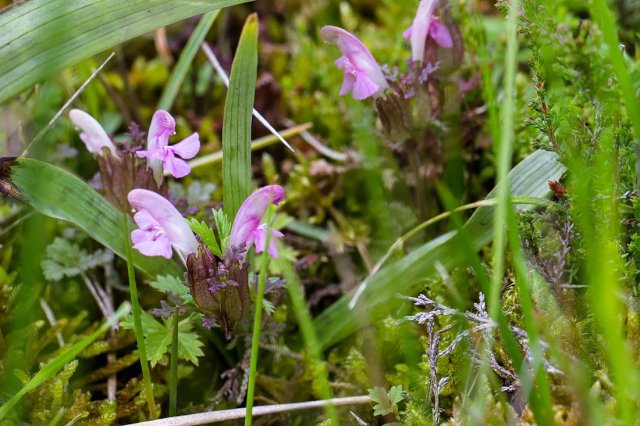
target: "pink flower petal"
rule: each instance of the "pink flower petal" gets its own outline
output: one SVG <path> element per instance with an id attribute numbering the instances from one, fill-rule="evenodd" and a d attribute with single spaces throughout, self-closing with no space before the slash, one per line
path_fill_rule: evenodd
<path id="1" fill-rule="evenodd" d="M 274 258 L 277 259 L 279 258 L 278 245 L 277 239 L 284 237 L 284 234 L 283 234 L 277 230 L 273 229 L 271 229 L 271 236 L 268 249 L 268 253 Z"/>
<path id="2" fill-rule="evenodd" d="M 429 29 L 429 36 L 433 38 L 435 42 L 444 48 L 450 48 L 453 46 L 453 42 L 452 37 L 448 29 L 445 25 L 441 23 L 437 20 L 433 20 Z"/>
<path id="3" fill-rule="evenodd" d="M 353 86 L 352 95 L 354 99 L 358 100 L 362 100 L 374 94 L 378 91 L 379 87 L 376 83 L 369 78 L 364 72 L 356 71 L 355 83 Z"/>
<path id="4" fill-rule="evenodd" d="M 336 63 L 337 66 L 345 71 L 345 78 L 349 78 L 348 73 L 362 72 L 367 78 L 377 86 L 377 90 L 369 95 L 380 95 L 389 87 L 379 65 L 368 49 L 358 38 L 341 28 L 333 26 L 324 26 L 321 30 L 321 34 L 325 41 L 336 44 L 343 55 Z M 347 89 L 351 87 L 355 90 L 355 85 L 351 86 L 353 82 L 344 82 L 340 94 L 344 94 Z M 361 96 L 365 92 L 360 91 L 357 96 Z M 374 87 L 367 83 L 369 88 Z"/>
<path id="5" fill-rule="evenodd" d="M 343 83 L 340 90 L 339 95 L 343 96 L 353 91 L 356 80 L 355 76 L 351 73 L 349 73 L 345 72 L 344 77 Z"/>
<path id="6" fill-rule="evenodd" d="M 230 241 L 230 245 L 237 247 L 244 243 L 247 245 L 247 251 L 255 237 L 255 230 L 259 227 L 265 213 L 271 203 L 278 205 L 284 198 L 284 190 L 281 186 L 275 185 L 270 185 L 257 190 L 248 197 L 241 206 L 234 220 L 231 231 Z"/>
<path id="7" fill-rule="evenodd" d="M 425 46 L 427 37 L 432 20 L 433 21 L 435 9 L 439 0 L 421 0 L 418 10 L 413 22 L 410 42 L 411 40 L 412 59 L 416 62 L 423 62 L 425 50 Z"/>
<path id="8" fill-rule="evenodd" d="M 412 26 L 409 26 L 403 33 L 403 38 L 407 40 L 410 40 L 412 35 Z"/>
<path id="9" fill-rule="evenodd" d="M 189 174 L 191 169 L 187 162 L 179 158 L 175 157 L 172 151 L 168 151 L 165 156 L 163 163 L 163 168 L 171 173 L 173 177 L 177 178 L 181 178 Z"/>
<path id="10" fill-rule="evenodd" d="M 134 216 L 134 220 L 135 222 L 141 230 L 150 230 L 155 226 L 159 226 L 159 224 L 151 215 L 148 211 L 143 209 L 138 211 Z"/>
<path id="11" fill-rule="evenodd" d="M 200 148 L 200 144 L 199 137 L 198 133 L 194 133 L 182 141 L 176 144 L 171 146 L 171 147 L 177 155 L 184 159 L 190 159 L 194 157 L 198 152 Z"/>
<path id="12" fill-rule="evenodd" d="M 198 243 L 187 222 L 172 204 L 162 196 L 154 192 L 143 189 L 135 189 L 129 192 L 128 197 L 129 202 L 133 208 L 141 211 L 146 210 L 153 220 L 155 220 L 170 242 L 175 248 L 182 252 L 185 257 L 197 250 Z"/>
<path id="13" fill-rule="evenodd" d="M 147 142 L 147 150 L 151 151 L 151 150 L 162 147 L 167 146 L 168 142 L 170 136 L 175 133 L 175 120 L 167 111 L 159 110 L 154 113 L 149 130 Z"/>
<path id="14" fill-rule="evenodd" d="M 255 249 L 256 253 L 261 253 L 265 250 L 267 231 L 267 224 L 262 224 L 258 226 L 254 232 L 255 240 Z M 276 259 L 279 258 L 279 255 L 277 247 L 277 239 L 283 237 L 283 234 L 279 231 L 272 228 L 270 238 L 268 250 L 269 255 Z"/>
<path id="15" fill-rule="evenodd" d="M 101 125 L 89 114 L 79 109 L 72 109 L 69 113 L 69 117 L 76 128 L 81 129 L 80 138 L 85 144 L 87 148 L 92 154 L 101 155 L 103 154 L 102 150 L 106 147 L 113 156 L 117 156 L 117 149 Z"/>
<path id="16" fill-rule="evenodd" d="M 150 158 L 150 154 L 149 156 L 150 151 L 144 150 L 137 150 L 135 153 L 138 158 Z"/>
<path id="17" fill-rule="evenodd" d="M 131 239 L 134 244 L 137 244 L 149 241 L 152 239 L 149 232 L 141 229 L 135 229 L 131 234 Z"/>
<path id="18" fill-rule="evenodd" d="M 164 236 L 156 240 L 142 241 L 133 245 L 134 248 L 141 252 L 144 256 L 161 256 L 168 259 L 172 258 L 172 249 L 170 240 L 165 236 Z"/>

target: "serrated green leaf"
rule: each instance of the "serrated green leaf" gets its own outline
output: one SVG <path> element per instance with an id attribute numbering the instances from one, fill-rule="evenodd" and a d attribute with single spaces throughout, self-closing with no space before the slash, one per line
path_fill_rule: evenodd
<path id="1" fill-rule="evenodd" d="M 214 219 L 220 240 L 220 246 L 223 253 L 225 252 L 229 242 L 230 238 L 231 229 L 232 225 L 228 217 L 222 209 L 212 209 Z"/>
<path id="2" fill-rule="evenodd" d="M 223 155 L 222 166 L 223 172 L 224 210 L 229 218 L 234 218 L 241 204 L 251 194 L 251 125 L 257 75 L 257 66 L 258 26 L 257 15 L 253 14 L 248 17 L 242 31 L 230 74 L 230 82 L 225 104 L 222 135 Z"/>
<path id="3" fill-rule="evenodd" d="M 192 322 L 195 318 L 189 317 L 179 322 L 178 349 L 180 358 L 191 362 L 197 366 L 198 364 L 198 358 L 204 355 L 204 353 L 201 348 L 204 346 L 197 333 L 193 331 L 193 327 Z"/>
<path id="4" fill-rule="evenodd" d="M 156 365 L 169 350 L 172 338 L 171 332 L 163 328 L 155 332 L 150 332 L 144 331 L 145 337 L 145 344 L 146 346 L 148 359 L 152 367 Z"/>
<path id="5" fill-rule="evenodd" d="M 387 393 L 384 388 L 377 386 L 369 390 L 369 396 L 373 401 L 378 403 L 373 407 L 375 416 L 381 415 L 385 415 L 393 413 L 394 411 L 393 405 Z"/>
<path id="6" fill-rule="evenodd" d="M 263 308 L 265 312 L 269 315 L 273 315 L 275 313 L 276 309 L 275 305 L 267 299 L 263 299 Z"/>
<path id="7" fill-rule="evenodd" d="M 424 244 L 400 260 L 385 267 L 368 279 L 367 286 L 358 303 L 361 309 L 380 315 L 386 312 L 385 307 L 394 305 L 390 301 L 397 300 L 396 294 L 411 295 L 420 290 L 421 281 L 433 273 L 437 262 L 448 269 L 464 261 L 464 255 L 452 239 L 453 233 L 446 233 Z M 550 192 L 548 185 L 548 180 L 559 180 L 565 172 L 564 166 L 557 161 L 557 154 L 540 150 L 531 154 L 509 172 L 513 195 L 543 198 L 548 196 Z M 324 332 L 319 336 L 323 349 L 336 343 L 356 331 L 358 327 L 358 321 L 348 305 L 352 295 L 346 295 L 326 310 L 314 320 L 314 327 Z M 492 240 L 492 224 L 494 207 L 482 207 L 477 210 L 465 224 L 466 232 L 473 238 L 467 243 L 479 250 Z M 487 198 L 495 198 L 495 189 L 488 194 Z M 531 207 L 525 205 L 515 206 L 521 210 Z"/>
<path id="8" fill-rule="evenodd" d="M 401 385 L 397 385 L 399 386 L 394 386 L 389 390 L 388 395 L 388 396 L 390 400 L 393 404 L 397 404 L 398 403 L 404 399 L 403 390 Z"/>
<path id="9" fill-rule="evenodd" d="M 68 66 L 72 65 L 123 42 L 158 28 L 202 13 L 245 2 L 249 0 L 191 0 L 187 2 L 179 0 L 129 0 L 125 2 L 118 0 L 32 0 L 22 2 L 0 14 L 0 73 L 0 99 L 1 103 Z"/>
<path id="10" fill-rule="evenodd" d="M 184 284 L 182 280 L 175 276 L 169 275 L 157 276 L 154 280 L 149 283 L 150 286 L 163 293 L 172 293 L 178 295 L 183 303 L 188 304 L 193 302 L 193 299 L 189 291 L 189 288 Z"/>
<path id="11" fill-rule="evenodd" d="M 141 317 L 142 325 L 149 362 L 155 366 L 169 351 L 172 338 L 172 319 L 159 321 L 146 311 L 141 311 Z M 192 321 L 196 320 L 194 316 L 190 316 L 179 321 L 178 349 L 179 357 L 192 363 L 198 366 L 198 357 L 205 355 L 201 348 L 203 345 L 198 334 L 193 329 Z M 122 327 L 126 329 L 133 329 L 133 316 L 128 316 L 121 323 Z"/>
<path id="12" fill-rule="evenodd" d="M 107 263 L 113 259 L 113 254 L 105 250 L 98 250 L 90 254 L 75 244 L 73 244 L 61 238 L 57 238 L 46 248 L 46 257 L 41 264 L 45 278 L 52 281 L 57 281 L 61 279 L 65 276 L 70 277 L 78 275 L 86 271 Z"/>
<path id="13" fill-rule="evenodd" d="M 213 231 L 207 224 L 194 218 L 189 218 L 188 221 L 189 225 L 194 233 L 198 235 L 202 240 L 205 245 L 211 250 L 214 255 L 221 257 L 222 255 L 222 251 Z"/>

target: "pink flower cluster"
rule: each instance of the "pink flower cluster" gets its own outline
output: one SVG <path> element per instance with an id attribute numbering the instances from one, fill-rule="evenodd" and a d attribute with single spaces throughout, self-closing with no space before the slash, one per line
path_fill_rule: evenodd
<path id="1" fill-rule="evenodd" d="M 131 235 L 133 247 L 146 256 L 162 256 L 166 258 L 171 258 L 173 247 L 185 258 L 197 251 L 199 245 L 186 220 L 168 200 L 154 192 L 142 189 L 136 189 L 129 192 L 128 199 L 132 207 L 138 211 L 133 218 L 139 228 L 133 231 Z M 247 251 L 254 244 L 256 253 L 261 253 L 266 249 L 273 258 L 279 258 L 276 239 L 284 235 L 278 231 L 271 228 L 271 238 L 268 248 L 266 244 L 267 224 L 261 222 L 268 208 L 272 204 L 278 205 L 284 198 L 284 189 L 277 185 L 270 185 L 257 190 L 246 199 L 238 211 L 233 223 L 229 243 L 231 247 L 240 247 L 243 243 Z"/>
<path id="2" fill-rule="evenodd" d="M 148 135 L 147 150 L 141 150 L 137 151 L 136 155 L 141 158 L 145 158 L 162 162 L 163 168 L 176 178 L 180 178 L 189 174 L 191 169 L 185 159 L 191 159 L 196 155 L 200 148 L 200 143 L 198 133 L 194 133 L 179 143 L 169 146 L 169 137 L 175 133 L 175 120 L 167 111 L 159 110 L 154 113 Z"/>
<path id="3" fill-rule="evenodd" d="M 154 113 L 148 133 L 147 150 L 137 150 L 136 155 L 140 158 L 146 158 L 151 162 L 156 161 L 162 164 L 163 169 L 167 171 L 176 178 L 180 178 L 189 174 L 191 169 L 185 159 L 191 159 L 197 154 L 200 148 L 200 143 L 198 133 L 194 133 L 175 145 L 169 146 L 169 137 L 175 133 L 175 120 L 167 111 L 159 110 Z M 117 149 L 101 125 L 90 114 L 78 109 L 72 109 L 68 114 L 76 128 L 80 129 L 80 137 L 90 152 L 102 157 L 104 147 L 108 149 L 112 156 L 117 157 Z"/>
<path id="4" fill-rule="evenodd" d="M 340 92 L 341 97 L 350 92 L 354 99 L 361 100 L 372 96 L 377 97 L 383 95 L 385 90 L 389 87 L 380 67 L 367 47 L 354 35 L 341 28 L 333 26 L 324 26 L 321 30 L 321 34 L 325 41 L 336 44 L 343 55 L 335 63 L 344 73 L 344 80 Z M 439 22 L 435 16 L 438 0 L 421 0 L 413 25 L 404 32 L 404 37 L 411 41 L 412 61 L 422 63 L 424 59 L 425 47 L 428 38 L 432 38 L 440 46 L 447 48 L 453 47 L 453 41 L 450 33 L 446 26 Z"/>

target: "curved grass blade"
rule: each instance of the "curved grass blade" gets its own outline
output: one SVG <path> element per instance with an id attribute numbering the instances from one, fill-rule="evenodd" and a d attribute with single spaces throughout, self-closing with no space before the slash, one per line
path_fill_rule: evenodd
<path id="1" fill-rule="evenodd" d="M 516 227 L 515 212 L 511 203 L 510 172 L 514 144 L 515 86 L 518 47 L 517 32 L 517 22 L 520 5 L 520 0 L 511 0 L 508 4 L 509 8 L 506 24 L 507 46 L 504 65 L 505 73 L 503 84 L 504 98 L 500 116 L 501 123 L 499 144 L 497 145 L 495 165 L 499 182 L 496 189 L 498 203 L 495 210 L 493 225 L 492 270 L 491 284 L 488 295 L 488 312 L 491 319 L 496 320 L 502 308 L 500 296 L 505 274 L 506 255 L 507 243 L 510 237 L 517 288 L 524 321 L 533 357 L 532 361 L 535 378 L 534 383 L 529 383 L 529 371 L 520 371 L 522 366 L 517 367 L 524 391 L 528 398 L 536 421 L 540 424 L 552 424 L 554 420 L 549 383 L 543 364 L 543 355 L 539 345 L 532 303 L 526 281 L 526 265 L 520 247 L 520 241 Z M 489 370 L 488 362 L 484 362 L 482 369 Z M 486 347 L 491 347 L 490 340 Z"/>
<path id="2" fill-rule="evenodd" d="M 176 65 L 173 70 L 169 80 L 165 87 L 162 95 L 158 104 L 158 109 L 170 110 L 178 94 L 180 87 L 195 56 L 198 51 L 200 45 L 204 40 L 220 11 L 217 10 L 207 13 L 202 16 L 182 52 Z"/>
<path id="3" fill-rule="evenodd" d="M 37 211 L 47 216 L 71 222 L 86 232 L 93 238 L 122 258 L 126 258 L 124 251 L 126 240 L 122 232 L 123 214 L 99 194 L 79 178 L 60 168 L 42 161 L 28 158 L 18 158 L 3 166 L 0 171 L 0 188 L 8 187 L 14 195 L 19 195 Z M 182 270 L 174 263 L 158 257 L 146 257 L 135 251 L 133 255 L 134 264 L 142 271 L 152 276 L 159 275 L 179 275 Z"/>
<path id="4" fill-rule="evenodd" d="M 385 302 L 389 303 L 395 294 L 413 294 L 421 288 L 421 280 L 434 272 L 436 262 L 440 262 L 447 269 L 463 262 L 465 256 L 452 239 L 454 232 L 450 232 L 424 244 L 400 260 L 385 267 L 368 279 L 367 287 L 357 304 L 369 311 L 377 310 L 379 314 L 386 311 L 381 305 Z M 535 151 L 510 171 L 511 195 L 543 198 L 549 195 L 548 180 L 558 180 L 564 173 L 564 166 L 557 161 L 557 154 L 546 151 Z M 319 336 L 323 348 L 333 345 L 357 330 L 357 321 L 348 306 L 350 295 L 346 295 L 314 320 L 315 328 L 324 332 Z M 484 207 L 477 210 L 465 224 L 466 232 L 473 238 L 466 243 L 478 250 L 492 241 L 493 207 Z M 487 197 L 492 199 L 496 194 L 495 188 Z M 524 210 L 527 206 L 518 205 Z"/>
<path id="5" fill-rule="evenodd" d="M 72 65 L 114 46 L 155 29 L 199 14 L 249 1 L 244 0 L 129 0 L 125 2 L 118 0 L 75 0 L 29 0 L 10 8 L 0 15 L 0 76 L 0 103 L 18 94 L 29 87 L 68 66 Z"/>
<path id="6" fill-rule="evenodd" d="M 315 364 L 315 370 L 318 393 L 325 401 L 330 401 L 333 396 L 327 370 L 322 355 L 322 351 L 318 341 L 318 334 L 314 328 L 311 315 L 307 307 L 300 280 L 292 263 L 285 259 L 277 259 L 276 263 L 282 272 L 286 282 L 286 286 L 294 313 L 297 319 L 301 334 L 307 351 L 312 360 Z M 340 424 L 338 414 L 334 405 L 328 404 L 325 407 L 325 414 L 327 418 L 331 420 L 331 424 L 336 425 Z"/>
<path id="7" fill-rule="evenodd" d="M 252 14 L 246 20 L 232 66 L 229 89 L 227 93 L 224 111 L 224 118 L 222 135 L 223 155 L 222 166 L 223 170 L 224 210 L 229 218 L 234 218 L 241 204 L 251 194 L 251 125 L 257 75 L 258 19 L 256 14 Z"/>
<path id="8" fill-rule="evenodd" d="M 23 388 L 0 407 L 0 419 L 4 418 L 11 413 L 13 409 L 20 399 L 40 385 L 50 379 L 62 369 L 67 364 L 77 357 L 83 350 L 97 339 L 108 330 L 130 311 L 131 307 L 128 302 L 124 302 L 116 312 L 95 331 L 78 342 L 64 350 L 43 367 Z"/>

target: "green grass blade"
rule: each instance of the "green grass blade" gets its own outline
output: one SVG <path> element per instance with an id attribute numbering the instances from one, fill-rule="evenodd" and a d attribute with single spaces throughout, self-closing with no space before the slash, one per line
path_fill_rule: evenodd
<path id="1" fill-rule="evenodd" d="M 258 18 L 256 14 L 252 14 L 247 19 L 241 34 L 239 43 L 233 63 L 230 78 L 230 84 L 225 103 L 223 129 L 222 134 L 223 156 L 222 166 L 223 170 L 224 210 L 229 218 L 234 218 L 241 204 L 251 194 L 251 126 L 257 76 Z"/>
<path id="2" fill-rule="evenodd" d="M 624 59 L 613 16 L 609 8 L 606 0 L 593 0 L 591 3 L 591 14 L 603 33 L 604 39 L 608 46 L 608 56 L 615 71 L 618 85 L 626 106 L 628 114 L 634 129 L 636 138 L 640 138 L 640 104 Z"/>
<path id="3" fill-rule="evenodd" d="M 139 359 L 143 376 L 144 395 L 147 401 L 150 417 L 153 419 L 157 418 L 157 414 L 153 392 L 153 388 L 150 373 L 148 359 L 141 318 L 141 308 L 139 302 L 136 278 L 134 269 L 132 244 L 128 239 L 130 234 L 129 219 L 123 216 L 122 221 L 123 226 L 122 231 L 127 240 L 125 240 L 124 248 L 127 265 L 127 270 L 134 326 L 139 355 Z"/>
<path id="4" fill-rule="evenodd" d="M 130 0 L 125 2 L 118 0 L 75 0 L 31 0 L 20 3 L 0 14 L 0 72 L 0 99 L 1 103 L 68 66 L 72 65 L 114 46 L 155 29 L 199 14 L 249 1 L 245 0 L 190 0 L 186 2 L 178 0 Z"/>
<path id="5" fill-rule="evenodd" d="M 319 343 L 317 334 L 313 324 L 311 315 L 307 307 L 302 288 L 299 278 L 292 263 L 284 259 L 277 259 L 278 268 L 282 271 L 293 310 L 295 314 L 306 349 L 311 359 L 314 363 L 319 396 L 323 399 L 330 400 L 333 396 L 327 372 L 322 355 L 322 349 Z M 330 419 L 333 425 L 339 425 L 339 418 L 336 409 L 334 405 L 329 404 L 324 407 L 326 416 Z"/>
<path id="6" fill-rule="evenodd" d="M 400 260 L 383 268 L 376 274 L 370 278 L 366 289 L 363 293 L 359 302 L 369 311 L 377 310 L 381 314 L 387 311 L 380 306 L 386 304 L 393 306 L 390 302 L 396 294 L 413 294 L 421 289 L 421 280 L 434 272 L 434 264 L 439 261 L 447 270 L 464 260 L 464 255 L 457 246 L 456 242 L 450 240 L 454 233 L 448 233 L 426 243 Z M 521 162 L 510 172 L 511 194 L 515 196 L 537 197 L 541 198 L 549 195 L 548 180 L 559 180 L 565 171 L 564 166 L 557 161 L 557 154 L 546 151 L 536 151 Z M 320 337 L 320 344 L 324 348 L 336 343 L 357 330 L 357 322 L 348 307 L 350 295 L 346 295 L 315 319 L 314 324 L 315 328 L 324 331 Z M 485 207 L 476 211 L 465 225 L 465 229 L 471 237 L 467 244 L 477 250 L 491 242 L 492 236 L 491 227 L 494 207 Z M 487 197 L 492 199 L 497 194 L 494 189 Z M 517 206 L 522 209 L 528 206 Z"/>
<path id="7" fill-rule="evenodd" d="M 130 304 L 126 301 L 120 307 L 112 316 L 95 331 L 78 342 L 64 350 L 57 356 L 43 367 L 23 388 L 0 407 L 0 419 L 4 418 L 11 413 L 16 404 L 28 393 L 57 374 L 67 364 L 77 357 L 84 349 L 96 340 L 112 326 L 118 322 L 122 317 L 129 313 L 130 309 Z"/>
<path id="8" fill-rule="evenodd" d="M 158 109 L 170 110 L 177 96 L 183 81 L 194 58 L 220 11 L 214 10 L 203 15 L 197 25 L 182 52 L 165 87 L 165 88 L 158 104 Z"/>
<path id="9" fill-rule="evenodd" d="M 123 214 L 99 194 L 79 178 L 60 168 L 41 161 L 28 158 L 18 158 L 10 168 L 10 181 L 17 188 L 24 200 L 37 211 L 50 217 L 70 222 L 79 227 L 97 241 L 121 257 L 126 258 L 124 251 L 125 237 L 122 232 Z M 134 265 L 151 276 L 160 275 L 180 275 L 182 270 L 174 263 L 158 257 L 146 257 L 136 251 L 133 255 Z"/>
<path id="10" fill-rule="evenodd" d="M 520 0 L 510 0 L 506 25 L 507 46 L 505 58 L 505 74 L 503 83 L 504 97 L 500 117 L 500 137 L 496 152 L 497 188 L 497 203 L 493 223 L 492 281 L 488 297 L 488 310 L 490 318 L 497 319 L 501 306 L 501 290 L 503 286 L 508 230 L 512 231 L 512 247 L 514 254 L 520 300 L 526 327 L 536 365 L 536 381 L 528 396 L 535 419 L 540 424 L 554 424 L 548 380 L 541 359 L 542 355 L 537 339 L 537 335 L 533 315 L 533 309 L 528 288 L 524 283 L 526 279 L 523 255 L 520 252 L 515 220 L 510 198 L 511 194 L 509 170 L 513 153 L 515 102 L 515 83 L 518 47 L 517 32 L 517 23 Z M 517 372 L 522 376 L 529 375 L 526 367 Z"/>

